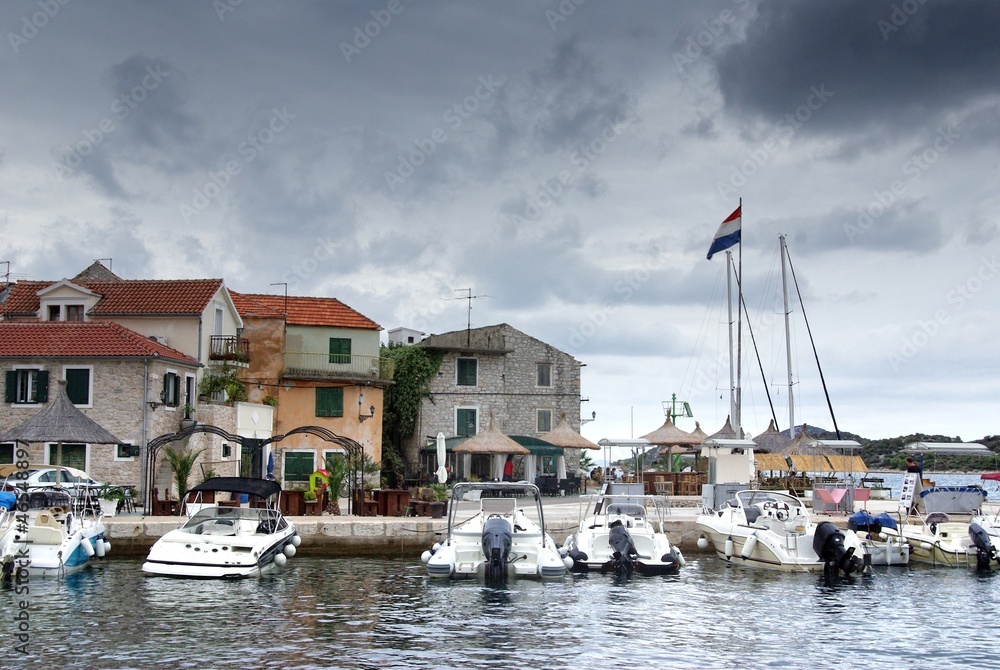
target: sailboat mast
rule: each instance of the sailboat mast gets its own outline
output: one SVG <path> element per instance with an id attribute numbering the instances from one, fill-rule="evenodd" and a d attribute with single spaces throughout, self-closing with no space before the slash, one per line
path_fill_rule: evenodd
<path id="1" fill-rule="evenodd" d="M 792 361 L 790 331 L 790 314 L 787 279 L 787 252 L 784 235 L 779 235 L 781 257 L 782 283 L 784 306 L 784 318 L 786 345 L 787 375 L 788 383 L 788 402 L 790 429 L 789 435 L 791 439 L 795 439 L 795 430 L 793 392 Z"/>
<path id="2" fill-rule="evenodd" d="M 726 249 L 727 273 L 727 292 L 728 326 L 729 366 L 730 388 L 730 414 L 731 422 L 735 422 L 737 417 L 738 397 L 735 379 L 734 369 L 733 316 L 732 279 L 732 252 Z"/>
<path id="3" fill-rule="evenodd" d="M 733 417 L 733 426 L 738 439 L 743 437 L 741 417 L 741 379 L 742 329 L 741 325 L 742 321 L 743 302 L 742 297 L 742 235 L 741 233 L 739 245 L 739 253 L 737 281 L 738 298 L 737 303 L 737 349 L 736 392 L 735 411 Z M 742 198 L 739 199 L 739 208 L 742 222 Z"/>

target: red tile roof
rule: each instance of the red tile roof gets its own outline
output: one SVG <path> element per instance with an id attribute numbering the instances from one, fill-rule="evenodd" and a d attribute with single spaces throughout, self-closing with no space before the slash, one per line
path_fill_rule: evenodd
<path id="1" fill-rule="evenodd" d="M 334 298 L 268 295 L 264 294 L 240 294 L 230 291 L 238 310 L 242 316 L 250 316 L 250 312 L 244 312 L 240 304 L 255 303 L 274 312 L 284 313 L 287 305 L 287 314 L 286 321 L 289 325 L 316 326 L 381 330 L 381 326 L 367 317 Z M 236 295 L 240 296 L 241 302 L 237 302 Z"/>
<path id="2" fill-rule="evenodd" d="M 193 280 L 119 280 L 115 281 L 71 280 L 75 284 L 103 296 L 89 312 L 89 316 L 152 315 L 196 315 L 201 313 L 222 284 L 222 279 L 197 279 Z M 3 306 L 3 313 L 10 316 L 34 316 L 39 310 L 39 291 L 59 282 L 43 281 L 18 281 L 11 286 L 9 296 Z"/>
<path id="3" fill-rule="evenodd" d="M 263 318 L 273 318 L 284 319 L 285 316 L 283 311 L 269 307 L 247 295 L 230 290 L 229 292 L 238 313 L 244 318 L 252 317 Z"/>
<path id="4" fill-rule="evenodd" d="M 159 358 L 199 367 L 198 360 L 113 322 L 0 322 L 0 358 L 21 358 L 40 357 L 63 358 L 77 357 L 94 358 L 102 357 L 123 358 Z"/>

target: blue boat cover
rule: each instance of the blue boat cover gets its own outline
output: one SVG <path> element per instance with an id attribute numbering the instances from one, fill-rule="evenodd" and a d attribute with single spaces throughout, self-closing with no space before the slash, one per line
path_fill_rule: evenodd
<path id="1" fill-rule="evenodd" d="M 898 530 L 898 526 L 896 520 L 887 513 L 883 512 L 873 519 L 875 522 L 880 524 L 884 528 L 890 528 L 894 530 Z"/>
<path id="2" fill-rule="evenodd" d="M 6 508 L 8 510 L 12 510 L 16 505 L 17 499 L 15 494 L 5 491 L 0 491 L 0 507 Z"/>

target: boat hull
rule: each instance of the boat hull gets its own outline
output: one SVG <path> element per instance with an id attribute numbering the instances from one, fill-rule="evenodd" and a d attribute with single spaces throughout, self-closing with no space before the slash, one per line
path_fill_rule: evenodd
<path id="1" fill-rule="evenodd" d="M 979 565 L 978 558 L 978 550 L 969 535 L 969 523 L 949 521 L 934 524 L 930 527 L 922 525 L 906 525 L 901 530 L 904 538 L 910 546 L 911 560 L 929 565 L 978 569 Z M 989 562 L 989 570 L 1000 570 L 1000 563 L 994 560 Z M 998 543 L 994 537 L 994 546 Z"/>

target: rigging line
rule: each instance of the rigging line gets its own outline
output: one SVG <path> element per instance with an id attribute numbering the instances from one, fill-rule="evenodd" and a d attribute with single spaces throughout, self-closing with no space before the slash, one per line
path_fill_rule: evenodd
<path id="1" fill-rule="evenodd" d="M 694 378 L 696 374 L 692 372 L 692 367 L 696 365 L 703 354 L 707 337 L 708 325 L 715 310 L 716 300 L 720 290 L 721 280 L 724 275 L 720 272 L 717 276 L 709 300 L 706 304 L 699 330 L 692 346 L 692 351 L 682 379 L 681 389 L 682 393 L 687 393 L 688 383 L 692 387 L 696 386 Z M 689 376 L 693 377 L 690 381 Z"/>
<path id="2" fill-rule="evenodd" d="M 804 306 L 791 259 L 786 247 L 786 255 L 799 302 L 814 355 L 824 393 L 837 436 L 837 440 L 841 440 L 841 436 L 830 398 L 822 369 L 819 361 L 818 354 Z"/>
<path id="3" fill-rule="evenodd" d="M 748 317 L 747 322 L 747 327 L 758 364 L 772 416 L 776 427 L 778 426 L 774 407 L 764 374 L 764 371 L 757 346 L 750 319 Z M 738 291 L 741 303 L 743 301 L 743 309 L 748 311 L 744 300 L 741 283 L 737 279 Z"/>

